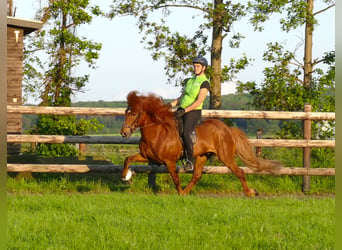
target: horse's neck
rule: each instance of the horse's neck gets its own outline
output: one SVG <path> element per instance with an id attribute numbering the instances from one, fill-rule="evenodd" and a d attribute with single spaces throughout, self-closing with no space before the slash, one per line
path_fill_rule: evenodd
<path id="1" fill-rule="evenodd" d="M 145 115 L 141 125 L 140 124 L 140 129 L 142 129 L 146 127 L 151 127 L 149 126 L 155 125 L 155 124 L 149 116 Z"/>
<path id="2" fill-rule="evenodd" d="M 140 129 L 142 136 L 145 134 L 148 136 L 154 135 L 158 136 L 161 131 L 161 128 L 165 128 L 164 132 L 165 131 L 168 131 L 168 134 L 171 135 L 175 133 L 177 136 L 178 134 L 178 126 L 176 123 L 175 126 L 173 126 L 169 123 L 165 122 L 163 123 L 153 122 L 151 118 L 147 117 L 149 118 L 145 119 Z"/>

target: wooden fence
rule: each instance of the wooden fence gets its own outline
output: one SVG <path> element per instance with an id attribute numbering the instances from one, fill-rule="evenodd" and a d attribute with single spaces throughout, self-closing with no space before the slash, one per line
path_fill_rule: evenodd
<path id="1" fill-rule="evenodd" d="M 300 175 L 304 176 L 304 190 L 309 189 L 309 176 L 316 175 L 321 175 L 328 176 L 335 175 L 335 168 L 310 168 L 310 156 L 311 148 L 315 147 L 326 148 L 331 148 L 335 147 L 335 140 L 311 140 L 311 121 L 316 120 L 335 120 L 335 113 L 329 112 L 311 112 L 311 106 L 306 104 L 303 112 L 252 111 L 220 110 L 203 110 L 202 117 L 223 118 L 267 119 L 304 120 L 304 140 L 259 139 L 248 139 L 252 146 L 259 147 L 278 147 L 303 148 L 303 167 L 289 167 L 283 168 L 279 171 L 278 175 Z M 7 142 L 18 143 L 74 143 L 97 144 L 138 144 L 140 137 L 123 138 L 111 136 L 72 136 L 50 135 L 19 135 L 7 134 Z M 66 115 L 112 116 L 123 116 L 125 108 L 102 108 L 68 107 L 49 107 L 27 106 L 21 106 L 7 105 L 7 114 L 43 114 Z M 109 165 L 93 165 L 85 164 L 81 165 L 69 164 L 7 164 L 8 172 L 25 172 L 23 171 L 35 172 L 121 172 L 123 166 Z M 146 172 L 167 173 L 166 166 L 145 166 L 132 166 L 132 170 L 136 172 Z M 231 173 L 227 167 L 205 166 L 203 173 L 214 174 L 222 174 Z M 264 172 L 258 172 L 245 167 L 240 167 L 248 174 L 268 174 Z M 180 173 L 184 172 L 180 167 L 179 169 Z"/>

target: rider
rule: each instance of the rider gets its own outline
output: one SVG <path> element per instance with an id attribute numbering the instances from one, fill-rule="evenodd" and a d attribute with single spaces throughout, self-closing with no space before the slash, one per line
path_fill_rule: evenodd
<path id="1" fill-rule="evenodd" d="M 170 103 L 172 107 L 179 105 L 179 107 L 175 113 L 175 114 L 178 119 L 183 121 L 183 127 L 182 136 L 184 144 L 184 151 L 186 160 L 185 167 L 185 171 L 192 171 L 195 163 L 193 155 L 193 143 L 191 138 L 191 134 L 195 129 L 195 127 L 201 118 L 201 112 L 204 101 L 210 89 L 210 85 L 208 80 L 205 74 L 208 64 L 207 60 L 202 56 L 198 56 L 192 61 L 194 70 L 195 76 L 187 80 L 183 89 L 181 96 L 174 100 Z"/>

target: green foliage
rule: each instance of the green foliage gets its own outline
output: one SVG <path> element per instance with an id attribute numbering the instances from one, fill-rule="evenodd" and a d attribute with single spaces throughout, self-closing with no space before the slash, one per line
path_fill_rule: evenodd
<path id="1" fill-rule="evenodd" d="M 307 12 L 308 0 L 295 1 L 283 0 L 270 1 L 258 0 L 248 1 L 248 10 L 253 14 L 250 20 L 254 26 L 256 30 L 260 31 L 264 29 L 262 24 L 267 21 L 272 14 L 277 13 L 286 14 L 280 20 L 281 28 L 285 31 L 289 31 L 297 28 L 303 25 L 308 21 L 314 24 L 317 24 L 317 20 L 313 18 L 322 11 L 314 13 L 311 20 L 308 20 L 309 16 Z M 327 5 L 326 10 L 335 6 L 335 0 L 321 0 Z M 319 0 L 311 0 L 316 3 Z"/>
<path id="2" fill-rule="evenodd" d="M 213 63 L 208 67 L 207 74 L 210 79 L 212 88 L 211 91 L 212 101 L 209 108 L 219 108 L 221 97 L 218 91 L 221 87 L 221 82 L 231 79 L 248 65 L 250 61 L 245 54 L 240 59 L 231 59 L 230 65 L 220 65 L 223 44 L 223 40 L 228 40 L 226 44 L 232 48 L 238 48 L 241 40 L 245 37 L 238 32 L 232 32 L 232 25 L 246 15 L 246 6 L 240 3 L 236 3 L 220 1 L 207 2 L 183 0 L 173 1 L 155 1 L 151 0 L 139 1 L 121 1 L 115 0 L 107 17 L 112 18 L 120 16 L 131 15 L 137 18 L 139 30 L 143 34 L 142 41 L 150 51 L 154 60 L 165 59 L 165 70 L 168 78 L 168 82 L 177 86 L 182 84 L 184 78 L 187 78 L 192 70 L 191 63 L 193 58 L 198 55 L 206 55 L 209 51 Z M 173 31 L 167 24 L 167 19 L 173 11 L 180 8 L 194 11 L 190 14 L 195 18 L 201 18 L 201 24 L 190 34 L 182 34 L 178 31 Z M 161 14 L 159 20 L 155 21 L 157 14 Z"/>
<path id="3" fill-rule="evenodd" d="M 302 73 L 298 64 L 293 69 L 293 62 L 295 58 L 294 54 L 285 50 L 283 46 L 278 43 L 270 44 L 268 50 L 264 54 L 264 60 L 275 64 L 274 66 L 265 68 L 264 73 L 265 77 L 261 85 L 255 82 L 239 83 L 238 90 L 240 93 L 246 91 L 253 96 L 253 100 L 251 104 L 261 110 L 294 111 L 303 111 L 304 104 L 309 103 L 312 105 L 312 112 L 335 112 L 335 78 L 334 51 L 325 54 L 320 62 L 327 64 L 328 68 L 325 73 L 322 69 L 316 69 L 312 74 L 312 81 L 309 90 L 304 84 L 300 77 Z M 283 138 L 298 138 L 302 137 L 302 122 L 294 121 L 284 121 L 278 135 Z M 334 121 L 330 121 L 329 125 L 323 122 L 314 122 L 312 126 L 313 128 L 313 136 L 321 138 L 332 138 L 334 135 Z"/>
<path id="4" fill-rule="evenodd" d="M 312 112 L 335 112 L 335 51 L 328 52 L 320 58 L 312 59 L 312 33 L 317 22 L 317 15 L 335 6 L 335 1 L 329 0 L 324 0 L 326 7 L 315 12 L 313 8 L 315 0 L 305 1 L 289 1 L 285 0 L 269 2 L 258 0 L 249 2 L 248 8 L 253 14 L 251 20 L 255 28 L 259 31 L 263 29 L 261 25 L 274 13 L 287 13 L 286 17 L 281 18 L 280 23 L 283 30 L 287 32 L 301 26 L 306 25 L 305 36 L 304 59 L 302 63 L 295 58 L 295 54 L 284 49 L 284 47 L 278 43 L 269 43 L 268 48 L 263 57 L 264 61 L 269 62 L 274 66 L 265 68 L 264 73 L 265 77 L 262 83 L 258 84 L 254 82 L 241 83 L 239 87 L 240 92 L 245 91 L 249 92 L 254 98 L 253 103 L 257 108 L 264 110 L 297 111 L 302 111 L 306 102 L 312 105 Z M 312 122 L 312 137 L 315 138 L 325 139 L 334 137 L 334 121 L 324 122 Z M 284 121 L 278 135 L 283 138 L 302 138 L 302 122 L 292 121 Z M 325 63 L 328 69 L 325 71 L 316 67 L 320 63 Z"/>
<path id="5" fill-rule="evenodd" d="M 89 75 L 76 76 L 74 69 L 83 61 L 89 64 L 87 65 L 94 69 L 95 62 L 99 57 L 98 51 L 100 50 L 102 45 L 77 36 L 77 28 L 84 24 L 88 24 L 92 21 L 93 15 L 101 15 L 102 13 L 97 6 L 91 6 L 88 0 L 77 0 L 68 1 L 61 0 L 57 1 L 49 1 L 45 7 L 39 10 L 38 15 L 44 24 L 43 28 L 33 35 L 25 53 L 25 91 L 30 91 L 25 94 L 37 94 L 41 99 L 41 106 L 71 106 L 71 96 L 82 89 L 89 80 Z M 96 131 L 102 127 L 95 118 L 89 121 L 81 119 L 78 120 L 74 117 L 56 116 L 52 115 L 46 116 L 42 115 L 37 117 L 37 122 L 29 132 L 33 134 L 64 135 L 83 135 L 92 131 Z M 77 151 L 75 147 L 65 144 L 38 144 L 36 150 L 39 155 L 48 156 L 70 156 L 75 155 Z M 47 58 L 45 62 L 40 58 Z M 40 51 L 38 55 L 34 52 Z"/>
<path id="6" fill-rule="evenodd" d="M 42 104 L 52 106 L 70 106 L 70 101 L 71 95 L 83 88 L 88 81 L 90 75 L 75 76 L 74 69 L 83 61 L 87 62 L 89 67 L 95 68 L 94 65 L 99 56 L 98 52 L 101 48 L 101 44 L 78 37 L 76 30 L 80 25 L 90 23 L 93 15 L 101 15 L 97 6 L 90 6 L 89 0 L 75 1 L 60 1 L 51 1 L 43 8 L 38 13 L 39 18 L 44 22 L 43 28 L 29 37 L 29 42 L 25 50 L 24 81 L 24 89 L 26 95 L 36 95 L 42 99 Z M 42 61 L 44 57 L 46 60 Z"/>
<path id="7" fill-rule="evenodd" d="M 104 127 L 99 123 L 97 119 L 92 119 L 87 121 L 83 119 L 78 120 L 72 116 L 40 115 L 36 124 L 31 129 L 29 132 L 31 134 L 48 135 L 83 135 L 95 131 L 95 132 Z M 77 150 L 74 145 L 66 144 L 49 144 L 39 143 L 36 147 L 35 153 L 42 156 L 74 156 L 77 154 Z"/>
<path id="8" fill-rule="evenodd" d="M 264 73 L 265 77 L 259 88 L 255 82 L 247 82 L 246 84 L 240 83 L 238 90 L 241 92 L 245 90 L 249 92 L 254 97 L 253 104 L 263 110 L 296 111 L 302 111 L 305 103 L 310 103 L 313 107 L 313 111 L 333 111 L 334 101 L 333 95 L 335 86 L 334 81 L 334 71 L 335 73 L 334 61 L 326 60 L 328 56 L 330 60 L 333 55 L 334 57 L 334 52 L 330 53 L 323 58 L 324 61 L 331 64 L 325 75 L 322 69 L 317 69 L 314 73 L 316 77 L 313 80 L 309 90 L 303 85 L 303 81 L 299 78 L 302 73 L 298 67 L 295 68 L 291 67 L 292 60 L 294 60 L 294 54 L 288 51 L 284 50 L 284 47 L 278 43 L 273 44 L 271 42 L 268 46 L 268 50 L 264 54 L 264 60 L 275 64 L 274 66 L 265 68 Z M 322 101 L 327 101 L 331 100 L 323 105 Z"/>

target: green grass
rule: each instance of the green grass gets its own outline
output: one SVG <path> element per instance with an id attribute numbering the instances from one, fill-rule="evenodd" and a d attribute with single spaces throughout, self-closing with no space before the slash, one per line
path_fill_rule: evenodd
<path id="1" fill-rule="evenodd" d="M 20 174 L 10 173 L 7 178 L 8 200 L 8 249 L 231 249 L 334 249 L 335 209 L 335 177 L 310 177 L 310 193 L 302 194 L 302 176 L 282 176 L 246 175 L 248 185 L 258 190 L 261 196 L 251 199 L 244 197 L 240 181 L 233 175 L 204 175 L 188 197 L 178 197 L 170 174 L 156 174 L 156 188 L 148 187 L 148 174 L 137 174 L 130 184 L 122 184 L 120 174 L 88 174 L 24 173 Z M 125 157 L 138 150 L 136 145 L 114 146 L 101 145 L 88 148 L 93 152 L 100 152 L 102 156 L 116 164 L 122 164 Z M 263 158 L 282 160 L 286 166 L 301 167 L 302 150 L 294 149 L 265 150 L 263 152 Z M 334 152 L 329 149 L 315 151 L 312 155 L 312 167 L 334 167 Z M 180 174 L 183 187 L 191 179 L 191 174 Z"/>
<path id="2" fill-rule="evenodd" d="M 8 249 L 330 249 L 334 249 L 335 203 L 334 198 L 297 198 L 293 197 L 261 198 L 252 199 L 235 197 L 221 197 L 193 196 L 181 197 L 174 195 L 160 195 L 114 193 L 110 194 L 82 195 L 49 194 L 41 195 L 26 194 L 22 195 L 8 195 Z"/>
<path id="3" fill-rule="evenodd" d="M 129 185 L 122 183 L 120 174 L 58 174 L 38 173 L 30 175 L 20 174 L 18 175 L 14 174 L 8 174 L 7 183 L 7 188 L 8 192 L 17 194 L 24 193 L 38 193 L 42 194 L 49 193 L 110 193 L 114 192 L 137 193 L 145 193 L 176 194 L 176 190 L 172 180 L 169 174 L 156 174 L 156 184 L 155 188 L 149 187 L 148 180 L 148 174 L 137 174 Z M 257 189 L 261 195 L 272 195 L 295 194 L 302 192 L 302 186 L 303 178 L 300 176 L 281 176 L 247 175 L 247 182 L 249 187 Z M 210 193 L 215 194 L 243 194 L 241 183 L 235 175 L 203 175 L 202 179 L 198 182 L 191 194 L 197 195 Z M 318 195 L 331 194 L 335 194 L 335 177 L 314 176 L 310 178 L 310 191 L 306 194 Z M 191 179 L 191 174 L 180 174 L 182 186 L 184 187 Z"/>
<path id="4" fill-rule="evenodd" d="M 302 194 L 302 176 L 282 176 L 246 175 L 248 185 L 258 190 L 261 195 L 257 198 L 245 198 L 239 180 L 233 175 L 204 175 L 188 197 L 178 197 L 170 174 L 157 174 L 155 189 L 148 186 L 148 174 L 137 174 L 130 184 L 122 184 L 120 174 L 68 174 L 46 173 L 20 174 L 10 173 L 7 178 L 8 198 L 8 249 L 227 249 L 334 249 L 335 209 L 335 177 L 311 177 L 310 193 Z M 121 164 L 126 155 L 137 149 L 135 145 L 127 145 L 126 147 L 94 148 L 116 164 Z M 301 158 L 301 151 L 278 150 L 276 158 L 281 157 L 287 166 L 294 166 Z M 183 186 L 191 179 L 190 173 L 180 175 Z M 317 159 L 327 154 L 324 152 L 317 152 Z M 274 151 L 270 156 L 265 149 L 265 158 L 274 157 Z M 313 167 L 320 166 L 314 158 Z M 330 163 L 332 157 L 328 157 L 326 163 Z"/>

